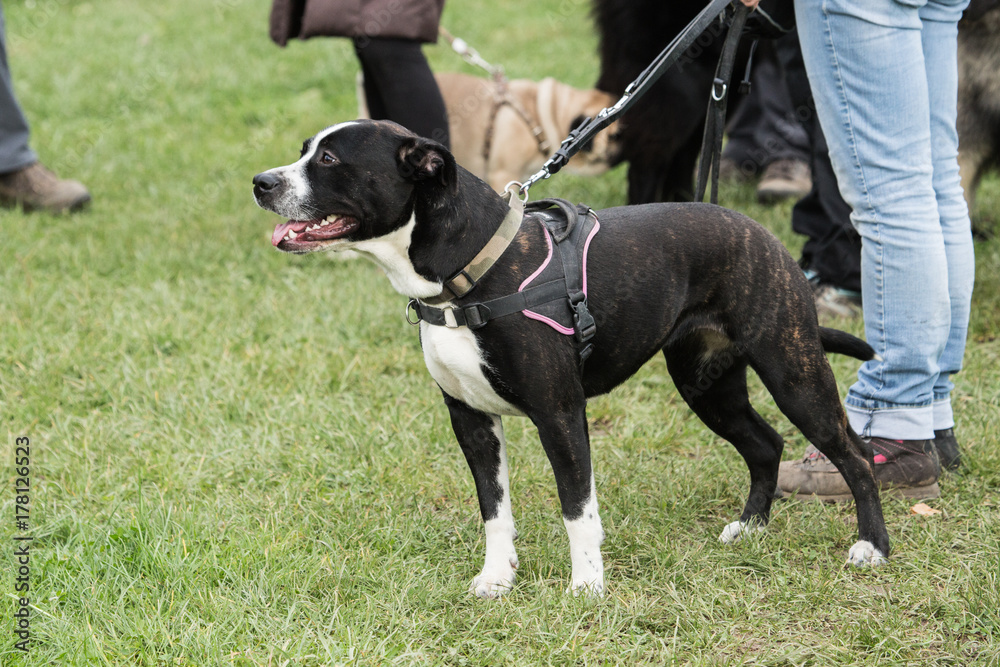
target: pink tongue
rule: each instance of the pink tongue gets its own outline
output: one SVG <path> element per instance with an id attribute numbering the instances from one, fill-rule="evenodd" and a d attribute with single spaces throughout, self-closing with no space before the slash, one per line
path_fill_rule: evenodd
<path id="1" fill-rule="evenodd" d="M 271 241 L 273 246 L 277 247 L 281 241 L 290 230 L 300 233 L 306 229 L 312 221 L 297 221 L 293 220 L 286 223 L 278 224 L 273 232 Z"/>

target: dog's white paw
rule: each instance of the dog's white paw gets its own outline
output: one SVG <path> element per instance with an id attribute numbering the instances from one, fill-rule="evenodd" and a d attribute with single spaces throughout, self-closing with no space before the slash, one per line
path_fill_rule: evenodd
<path id="1" fill-rule="evenodd" d="M 475 577 L 470 587 L 470 591 L 478 597 L 485 599 L 498 599 L 512 590 L 516 580 L 516 572 L 518 565 L 517 556 L 510 558 L 507 568 L 502 565 L 492 567 L 486 566 L 480 574 Z"/>
<path id="2" fill-rule="evenodd" d="M 882 565 L 888 561 L 885 557 L 872 543 L 862 540 L 855 543 L 849 551 L 847 563 L 856 567 L 873 566 Z"/>
<path id="3" fill-rule="evenodd" d="M 722 543 L 729 544 L 737 542 L 747 535 L 752 532 L 762 532 L 766 529 L 757 523 L 753 522 L 734 521 L 724 527 L 719 539 Z"/>

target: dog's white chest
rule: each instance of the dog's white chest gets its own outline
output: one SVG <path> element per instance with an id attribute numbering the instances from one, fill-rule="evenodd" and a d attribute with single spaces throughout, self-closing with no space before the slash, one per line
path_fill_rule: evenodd
<path id="1" fill-rule="evenodd" d="M 452 328 L 430 325 L 421 321 L 421 341 L 426 365 L 432 377 L 447 394 L 477 410 L 490 414 L 507 415 L 522 415 L 523 413 L 498 395 L 490 384 L 483 371 L 484 362 L 474 334 L 466 327 Z"/>

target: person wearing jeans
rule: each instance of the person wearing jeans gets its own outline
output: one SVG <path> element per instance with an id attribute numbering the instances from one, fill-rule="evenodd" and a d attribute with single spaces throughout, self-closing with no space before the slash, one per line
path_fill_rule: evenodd
<path id="1" fill-rule="evenodd" d="M 910 497 L 934 497 L 941 466 L 957 467 L 960 461 L 951 403 L 952 375 L 962 368 L 974 276 L 974 260 L 971 224 L 960 183 L 957 159 L 957 24 L 969 0 L 795 0 L 796 20 L 805 66 L 841 193 L 852 209 L 851 220 L 862 238 L 862 294 L 866 336 L 879 358 L 864 363 L 845 401 L 851 425 L 872 448 L 876 475 L 884 490 Z M 811 447 L 800 461 L 782 463 L 778 484 L 782 491 L 833 497 L 848 488 L 832 464 Z"/>
<path id="2" fill-rule="evenodd" d="M 29 125 L 14 94 L 12 79 L 8 65 L 3 7 L 0 3 L 0 205 L 9 206 L 21 205 L 25 210 L 42 209 L 54 212 L 77 209 L 89 202 L 90 196 L 85 187 L 76 181 L 59 179 L 39 162 L 38 157 L 29 145 Z"/>

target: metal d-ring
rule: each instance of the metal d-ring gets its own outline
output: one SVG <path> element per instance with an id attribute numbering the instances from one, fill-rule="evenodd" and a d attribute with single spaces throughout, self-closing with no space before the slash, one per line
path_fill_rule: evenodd
<path id="1" fill-rule="evenodd" d="M 410 299 L 405 307 L 404 316 L 407 322 L 411 325 L 417 325 L 420 321 L 420 317 L 416 310 L 417 299 Z M 411 309 L 417 318 L 416 321 L 411 320 L 410 315 Z"/>
<path id="2" fill-rule="evenodd" d="M 728 87 L 726 83 L 718 79 L 716 79 L 713 84 L 711 95 L 712 99 L 717 102 L 721 102 L 726 96 Z"/>
<path id="3" fill-rule="evenodd" d="M 512 197 L 524 197 L 523 203 L 527 203 L 527 197 L 528 187 L 530 187 L 531 183 L 524 184 L 519 181 L 513 180 L 505 185 L 504 192 L 510 192 Z"/>

